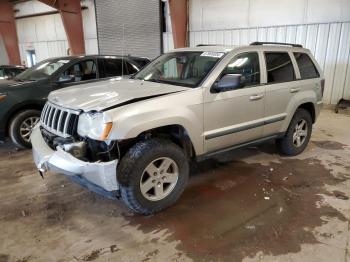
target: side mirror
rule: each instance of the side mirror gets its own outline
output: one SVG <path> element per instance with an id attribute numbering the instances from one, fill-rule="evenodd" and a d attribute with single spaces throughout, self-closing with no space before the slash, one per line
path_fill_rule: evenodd
<path id="1" fill-rule="evenodd" d="M 223 76 L 219 81 L 215 82 L 212 88 L 212 92 L 215 93 L 230 91 L 236 89 L 240 88 L 243 86 L 242 83 L 242 75 L 240 74 L 227 74 Z"/>
<path id="2" fill-rule="evenodd" d="M 57 82 L 58 83 L 60 84 L 74 82 L 75 80 L 75 76 L 73 75 L 63 75 L 61 76 L 60 76 Z"/>

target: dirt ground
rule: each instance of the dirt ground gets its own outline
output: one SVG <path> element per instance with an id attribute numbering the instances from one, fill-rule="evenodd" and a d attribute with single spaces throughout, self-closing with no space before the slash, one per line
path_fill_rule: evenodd
<path id="1" fill-rule="evenodd" d="M 0 262 L 15 261 L 199 261 L 331 261 L 345 262 L 350 260 L 350 116 L 324 110 L 314 128 L 312 139 L 306 151 L 298 157 L 288 158 L 279 156 L 273 143 L 232 152 L 192 166 L 190 183 L 177 205 L 156 215 L 145 217 L 133 214 L 123 204 L 102 198 L 72 183 L 62 175 L 50 173 L 42 180 L 36 171 L 32 161 L 30 150 L 18 151 L 8 142 L 0 146 Z"/>

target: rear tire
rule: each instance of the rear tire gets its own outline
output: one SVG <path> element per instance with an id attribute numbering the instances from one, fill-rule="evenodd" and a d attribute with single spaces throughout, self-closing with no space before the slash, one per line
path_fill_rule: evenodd
<path id="1" fill-rule="evenodd" d="M 9 135 L 14 144 L 19 148 L 23 149 L 27 148 L 31 148 L 30 137 L 30 136 L 32 129 L 39 120 L 40 118 L 40 114 L 41 114 L 39 110 L 35 110 L 31 109 L 29 110 L 21 111 L 12 118 L 9 127 Z"/>
<path id="2" fill-rule="evenodd" d="M 281 154 L 289 156 L 294 156 L 299 154 L 303 152 L 308 144 L 311 136 L 312 130 L 312 119 L 310 113 L 304 109 L 299 108 L 295 113 L 285 134 L 282 138 L 276 140 L 276 144 L 278 149 Z"/>
<path id="3" fill-rule="evenodd" d="M 189 165 L 184 153 L 179 146 L 165 139 L 151 139 L 139 142 L 129 149 L 125 156 L 122 158 L 118 167 L 118 181 L 120 185 L 120 190 L 121 196 L 125 204 L 131 209 L 136 212 L 144 215 L 148 215 L 156 213 L 174 204 L 183 192 L 187 184 L 189 173 Z"/>

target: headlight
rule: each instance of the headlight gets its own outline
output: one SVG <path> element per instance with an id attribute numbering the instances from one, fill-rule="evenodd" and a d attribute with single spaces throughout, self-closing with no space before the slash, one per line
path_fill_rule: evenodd
<path id="1" fill-rule="evenodd" d="M 79 116 L 78 127 L 77 131 L 80 136 L 84 137 L 88 137 L 92 139 L 97 140 L 103 141 L 107 139 L 113 125 L 113 123 L 105 119 L 105 117 L 103 113 L 84 113 Z"/>

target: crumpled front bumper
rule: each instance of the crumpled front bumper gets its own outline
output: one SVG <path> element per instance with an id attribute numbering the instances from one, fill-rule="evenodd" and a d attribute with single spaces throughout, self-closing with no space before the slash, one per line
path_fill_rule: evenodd
<path id="1" fill-rule="evenodd" d="M 75 181 L 85 181 L 83 182 L 78 182 L 93 191 L 93 185 L 97 186 L 106 191 L 115 191 L 119 189 L 117 181 L 117 176 L 116 172 L 117 168 L 117 160 L 106 162 L 96 162 L 92 163 L 83 161 L 74 157 L 70 154 L 64 151 L 62 148 L 58 147 L 56 151 L 51 149 L 46 143 L 41 133 L 39 124 L 32 130 L 31 139 L 34 161 L 39 171 L 44 172 L 51 171 L 69 176 Z M 85 183 L 91 184 L 88 187 Z"/>

